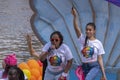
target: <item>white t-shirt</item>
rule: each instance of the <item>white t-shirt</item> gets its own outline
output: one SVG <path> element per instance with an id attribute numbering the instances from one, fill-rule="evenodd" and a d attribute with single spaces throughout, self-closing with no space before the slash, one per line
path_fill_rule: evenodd
<path id="1" fill-rule="evenodd" d="M 87 44 L 88 45 L 84 46 L 85 40 L 85 38 L 83 34 L 82 33 L 78 40 L 80 44 L 80 48 L 81 46 L 80 50 L 82 55 L 81 56 L 82 62 L 86 62 L 84 63 L 88 62 L 92 62 L 97 61 L 97 55 L 105 54 L 105 53 L 102 43 L 97 39 L 93 40 L 89 40 L 88 38 L 87 43 Z"/>
<path id="2" fill-rule="evenodd" d="M 4 79 L 2 77 L 2 73 L 3 75 L 4 70 L 1 70 L 0 73 L 0 80 L 7 80 L 8 80 L 8 78 L 4 78 Z"/>
<path id="3" fill-rule="evenodd" d="M 67 62 L 67 60 L 69 60 L 73 58 L 73 56 L 71 52 L 71 51 L 67 45 L 63 43 L 58 49 L 51 50 L 48 56 L 47 55 L 48 67 L 47 67 L 50 71 L 55 72 L 59 72 L 63 70 L 64 70 L 65 66 Z M 51 43 L 49 42 L 43 47 L 42 51 L 44 52 L 48 51 L 48 50 L 51 45 Z"/>

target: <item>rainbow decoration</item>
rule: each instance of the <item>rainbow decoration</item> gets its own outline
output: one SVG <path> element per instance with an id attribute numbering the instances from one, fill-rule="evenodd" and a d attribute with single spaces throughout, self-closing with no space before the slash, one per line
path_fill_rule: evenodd
<path id="1" fill-rule="evenodd" d="M 94 53 L 94 48 L 90 47 L 91 46 L 87 46 L 85 47 L 84 47 L 82 51 L 81 51 L 83 55 L 83 56 L 87 58 L 92 57 L 92 56 Z"/>
<path id="2" fill-rule="evenodd" d="M 62 62 L 61 58 L 57 56 L 52 56 L 52 58 L 51 56 L 49 60 L 51 65 L 54 66 L 60 66 L 60 65 Z"/>

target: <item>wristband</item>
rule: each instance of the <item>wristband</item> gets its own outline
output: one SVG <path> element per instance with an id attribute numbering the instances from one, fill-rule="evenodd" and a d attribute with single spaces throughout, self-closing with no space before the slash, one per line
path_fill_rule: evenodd
<path id="1" fill-rule="evenodd" d="M 67 77 L 68 75 L 68 73 L 63 72 L 62 75 L 63 77 Z"/>

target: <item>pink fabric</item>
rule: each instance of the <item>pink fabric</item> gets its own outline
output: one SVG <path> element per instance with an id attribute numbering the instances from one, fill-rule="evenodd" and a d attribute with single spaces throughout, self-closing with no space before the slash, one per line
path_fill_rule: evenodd
<path id="1" fill-rule="evenodd" d="M 78 66 L 78 67 L 75 72 L 78 78 L 78 80 L 85 80 L 85 77 L 81 66 Z"/>
<path id="2" fill-rule="evenodd" d="M 12 66 L 17 65 L 17 59 L 15 54 L 10 54 L 9 56 L 8 54 L 4 60 L 5 64 Z"/>

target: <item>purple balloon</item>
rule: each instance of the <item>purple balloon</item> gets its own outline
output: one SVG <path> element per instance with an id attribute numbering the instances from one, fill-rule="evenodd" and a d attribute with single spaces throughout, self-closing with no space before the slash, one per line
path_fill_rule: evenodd
<path id="1" fill-rule="evenodd" d="M 120 0 L 105 0 L 108 1 L 120 7 Z"/>

